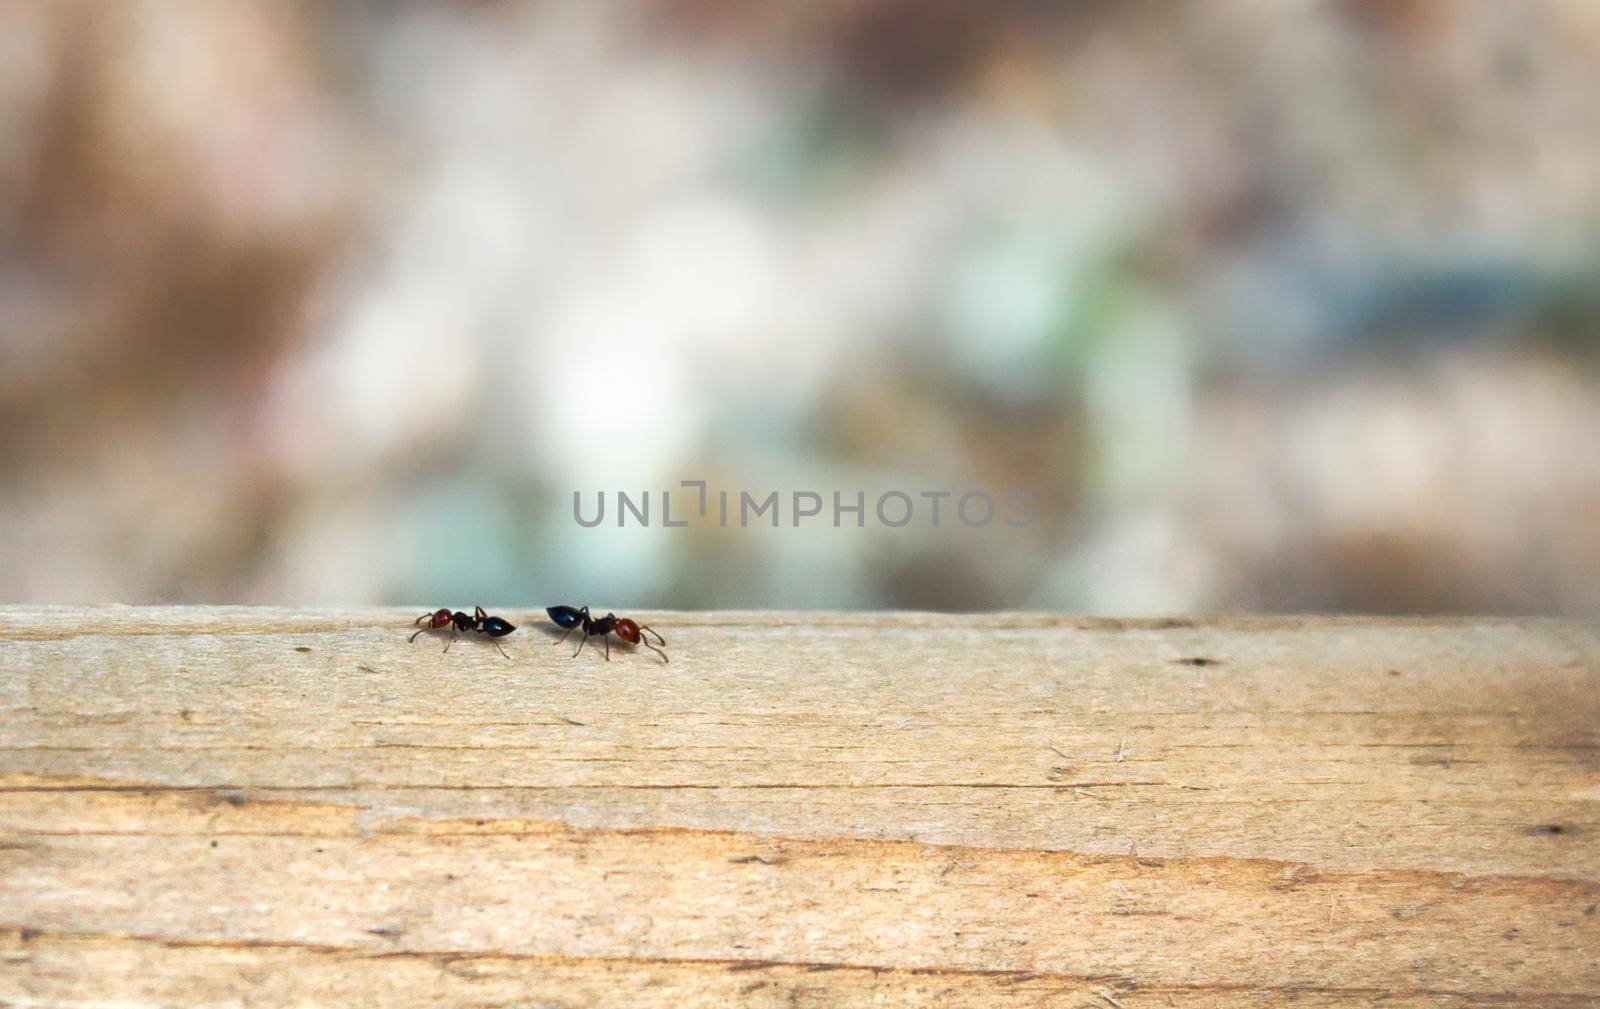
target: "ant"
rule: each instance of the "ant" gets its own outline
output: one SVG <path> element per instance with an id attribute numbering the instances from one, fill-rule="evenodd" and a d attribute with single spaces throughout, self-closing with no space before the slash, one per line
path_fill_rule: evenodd
<path id="1" fill-rule="evenodd" d="M 420 626 L 425 620 L 428 624 L 411 635 L 409 641 L 414 642 L 417 636 L 425 631 L 451 626 L 453 631 L 444 649 L 445 653 L 461 632 L 474 631 L 488 636 L 504 657 L 510 657 L 496 639 L 510 633 L 517 628 L 498 616 L 490 616 L 478 605 L 471 616 L 461 611 L 453 612 L 446 607 L 419 617 L 414 623 Z"/>
<path id="2" fill-rule="evenodd" d="M 591 618 L 588 606 L 577 608 L 563 605 L 547 608 L 547 613 L 552 621 L 567 630 L 557 644 L 564 642 L 573 630 L 582 629 L 583 637 L 573 657 L 577 658 L 589 636 L 601 636 L 606 648 L 605 657 L 609 662 L 609 635 L 614 633 L 624 642 L 635 645 L 642 644 L 660 654 L 664 662 L 670 661 L 662 649 L 651 643 L 645 632 L 654 636 L 661 646 L 666 644 L 663 637 L 647 625 L 642 625 L 629 618 L 620 618 L 611 612 L 600 618 Z"/>

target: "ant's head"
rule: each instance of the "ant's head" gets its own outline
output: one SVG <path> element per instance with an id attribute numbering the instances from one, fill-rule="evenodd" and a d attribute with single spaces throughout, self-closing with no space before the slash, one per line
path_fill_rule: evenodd
<path id="1" fill-rule="evenodd" d="M 436 629 L 444 627 L 450 624 L 452 620 L 452 611 L 447 608 L 442 608 L 434 612 L 427 617 L 429 629 Z"/>
<path id="2" fill-rule="evenodd" d="M 652 629 L 629 618 L 617 618 L 612 629 L 622 641 L 635 645 L 642 644 L 661 655 L 664 662 L 668 660 L 665 652 L 655 644 L 651 642 L 649 635 L 654 635 L 660 644 L 665 644 L 664 639 Z"/>
<path id="3" fill-rule="evenodd" d="M 547 613 L 552 621 L 562 628 L 569 629 L 576 627 L 581 623 L 585 615 L 586 608 L 581 609 L 570 606 L 562 605 L 547 608 Z"/>

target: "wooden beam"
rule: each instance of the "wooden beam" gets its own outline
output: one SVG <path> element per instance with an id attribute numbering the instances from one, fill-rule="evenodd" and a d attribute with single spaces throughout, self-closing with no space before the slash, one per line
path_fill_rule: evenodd
<path id="1" fill-rule="evenodd" d="M 648 614 L 668 639 L 672 663 L 623 647 L 573 658 L 540 616 L 511 611 L 510 661 L 481 641 L 406 640 L 413 612 L 162 608 L 0 610 L 0 1004 L 305 1004 L 981 1006 L 1460 1005 L 1464 1000 L 1600 1006 L 1600 628 L 1551 621 L 1306 619 L 1118 621 L 1019 615 Z"/>

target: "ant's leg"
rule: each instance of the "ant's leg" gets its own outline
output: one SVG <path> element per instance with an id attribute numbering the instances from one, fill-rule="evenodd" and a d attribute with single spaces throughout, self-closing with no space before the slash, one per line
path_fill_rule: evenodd
<path id="1" fill-rule="evenodd" d="M 505 658 L 511 659 L 509 655 L 495 638 L 490 638 L 491 641 Z"/>
<path id="2" fill-rule="evenodd" d="M 577 650 L 573 653 L 573 658 L 576 658 L 581 652 L 589 636 L 586 631 L 581 640 Z"/>
<path id="3" fill-rule="evenodd" d="M 458 635 L 456 631 L 452 628 L 450 637 L 443 651 L 447 653 L 450 647 L 456 639 Z"/>
<path id="4" fill-rule="evenodd" d="M 609 661 L 609 640 L 610 632 L 607 632 L 607 634 L 602 636 L 605 644 L 605 655 L 606 661 Z"/>
<path id="5" fill-rule="evenodd" d="M 569 627 L 563 635 L 555 644 L 558 646 L 564 643 L 576 627 Z"/>
<path id="6" fill-rule="evenodd" d="M 487 615 L 481 606 L 475 606 L 474 611 L 474 617 L 476 622 L 480 625 L 487 619 Z"/>

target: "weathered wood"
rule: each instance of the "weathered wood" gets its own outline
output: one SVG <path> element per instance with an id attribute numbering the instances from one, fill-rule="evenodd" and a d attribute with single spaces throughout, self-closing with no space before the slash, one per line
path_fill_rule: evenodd
<path id="1" fill-rule="evenodd" d="M 1031 616 L 654 614 L 674 661 L 623 650 L 571 659 L 530 613 L 506 660 L 479 641 L 406 643 L 411 612 L 49 608 L 0 611 L 0 1005 L 136 1004 L 1001 1006 L 1456 1005 L 1469 1000 L 1600 1007 L 1600 629 L 1558 622 L 1310 620 L 1117 621 Z"/>

